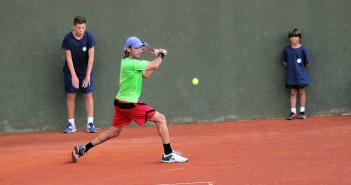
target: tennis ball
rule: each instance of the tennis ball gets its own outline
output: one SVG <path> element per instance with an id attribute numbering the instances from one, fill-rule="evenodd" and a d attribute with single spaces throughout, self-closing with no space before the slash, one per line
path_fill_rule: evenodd
<path id="1" fill-rule="evenodd" d="M 193 78 L 192 82 L 194 86 L 195 84 L 195 86 L 198 85 L 199 81 L 197 78 Z"/>

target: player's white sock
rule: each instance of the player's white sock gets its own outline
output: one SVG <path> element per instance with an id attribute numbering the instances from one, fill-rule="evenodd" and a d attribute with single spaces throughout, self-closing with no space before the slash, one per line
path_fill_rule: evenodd
<path id="1" fill-rule="evenodd" d="M 296 108 L 291 108 L 291 112 L 294 113 L 296 113 Z"/>
<path id="2" fill-rule="evenodd" d="M 305 107 L 300 107 L 300 112 L 305 112 Z"/>
<path id="3" fill-rule="evenodd" d="M 68 122 L 74 125 L 75 125 L 75 119 L 68 119 Z"/>
<path id="4" fill-rule="evenodd" d="M 87 124 L 92 123 L 94 123 L 94 117 L 87 117 Z"/>

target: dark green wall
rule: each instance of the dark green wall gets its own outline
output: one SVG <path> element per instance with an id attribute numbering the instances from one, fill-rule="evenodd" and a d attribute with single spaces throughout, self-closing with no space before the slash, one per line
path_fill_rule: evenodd
<path id="1" fill-rule="evenodd" d="M 118 88 L 119 63 L 123 53 L 123 45 L 127 37 L 135 35 L 155 46 L 168 49 L 169 53 L 160 69 L 150 79 L 144 81 L 143 93 L 141 98 L 166 116 L 170 124 L 202 122 L 211 122 L 248 119 L 286 117 L 289 112 L 289 93 L 284 87 L 284 69 L 280 63 L 280 55 L 284 47 L 289 44 L 286 32 L 295 27 L 301 28 L 303 32 L 302 44 L 307 47 L 312 58 L 312 65 L 310 71 L 311 83 L 307 90 L 307 113 L 313 115 L 351 113 L 350 89 L 351 51 L 350 37 L 351 29 L 351 0 L 298 0 L 294 1 L 280 0 L 254 1 L 224 0 L 220 1 L 204 0 L 152 0 L 148 1 L 126 0 L 122 1 L 104 0 L 97 1 L 89 0 L 74 1 L 68 0 L 2 0 L 0 6 L 0 133 L 29 132 L 55 130 L 62 131 L 67 121 L 62 68 L 64 61 L 64 52 L 60 47 L 64 35 L 72 29 L 74 15 L 84 15 L 87 19 L 87 29 L 95 34 L 98 41 L 94 66 L 94 79 L 95 121 L 98 128 L 110 127 L 113 114 L 113 100 Z M 83 98 L 79 93 L 76 103 L 76 121 L 79 128 L 85 128 L 86 116 Z M 192 77 L 196 77 L 201 81 L 196 87 L 191 84 Z"/>

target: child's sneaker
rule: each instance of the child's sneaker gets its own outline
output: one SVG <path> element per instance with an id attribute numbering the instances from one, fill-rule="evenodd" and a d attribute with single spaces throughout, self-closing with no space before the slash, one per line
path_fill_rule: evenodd
<path id="1" fill-rule="evenodd" d="M 297 114 L 292 112 L 291 112 L 287 119 L 288 120 L 292 120 L 297 118 Z"/>
<path id="2" fill-rule="evenodd" d="M 188 160 L 189 159 L 182 156 L 181 155 L 179 152 L 173 151 L 173 152 L 167 155 L 163 154 L 162 157 L 162 158 L 161 162 L 165 163 L 178 162 L 187 162 Z"/>
<path id="3" fill-rule="evenodd" d="M 96 129 L 94 123 L 90 122 L 92 123 L 88 123 L 87 126 L 87 132 L 90 133 L 96 133 Z"/>
<path id="4" fill-rule="evenodd" d="M 76 132 L 76 128 L 75 124 L 73 124 L 69 122 L 68 123 L 65 129 L 64 128 L 64 133 L 69 133 Z"/>
<path id="5" fill-rule="evenodd" d="M 300 112 L 300 114 L 298 118 L 301 119 L 305 119 L 306 117 L 305 113 L 304 112 Z"/>
<path id="6" fill-rule="evenodd" d="M 82 146 L 75 146 L 74 149 L 71 154 L 72 158 L 72 162 L 76 163 L 80 157 L 82 157 L 85 153 L 85 149 L 86 149 L 84 145 L 80 145 Z"/>

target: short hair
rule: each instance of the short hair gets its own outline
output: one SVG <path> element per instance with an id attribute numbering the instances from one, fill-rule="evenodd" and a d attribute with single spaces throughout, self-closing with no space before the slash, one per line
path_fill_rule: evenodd
<path id="1" fill-rule="evenodd" d="M 74 19 L 74 25 L 78 24 L 82 24 L 86 23 L 86 18 L 83 16 L 76 16 Z"/>
<path id="2" fill-rule="evenodd" d="M 301 38 L 302 37 L 302 33 L 300 29 L 296 28 L 292 29 L 294 30 L 289 31 L 288 35 L 289 39 L 291 37 L 297 37 Z"/>

